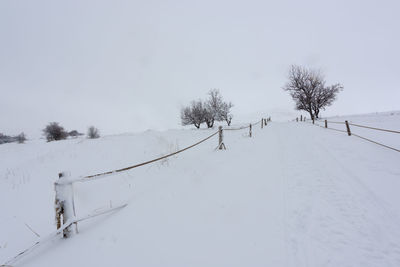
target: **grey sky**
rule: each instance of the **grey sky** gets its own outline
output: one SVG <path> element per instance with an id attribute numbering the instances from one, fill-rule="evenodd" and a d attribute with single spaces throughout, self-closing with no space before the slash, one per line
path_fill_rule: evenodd
<path id="1" fill-rule="evenodd" d="M 143 130 L 149 128 L 178 128 L 180 107 L 195 98 L 204 97 L 210 88 L 219 88 L 226 99 L 235 103 L 235 114 L 243 114 L 272 109 L 293 110 L 293 102 L 282 89 L 290 63 L 323 69 L 328 82 L 341 82 L 345 87 L 337 102 L 322 115 L 346 114 L 400 109 L 400 90 L 398 80 L 400 73 L 400 1 L 220 1 L 211 0 L 193 1 L 75 1 L 41 1 L 0 0 L 0 133 L 16 134 L 22 131 L 37 137 L 48 121 L 57 121 L 67 128 L 83 131 L 92 123 L 106 133 Z"/>

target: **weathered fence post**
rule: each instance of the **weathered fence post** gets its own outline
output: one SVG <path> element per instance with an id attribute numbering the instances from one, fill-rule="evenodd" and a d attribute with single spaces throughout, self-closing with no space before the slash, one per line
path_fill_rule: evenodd
<path id="1" fill-rule="evenodd" d="M 347 130 L 348 136 L 351 136 L 351 133 L 348 121 L 346 120 L 345 122 Z"/>
<path id="2" fill-rule="evenodd" d="M 261 122 L 261 129 L 263 129 L 264 123 L 264 119 L 262 117 Z"/>
<path id="3" fill-rule="evenodd" d="M 56 220 L 57 230 L 63 226 L 61 225 L 69 224 L 75 217 L 75 210 L 73 196 L 73 187 L 72 183 L 68 180 L 68 176 L 64 173 L 59 173 L 59 180 L 55 182 L 55 202 Z M 76 224 L 72 224 L 63 230 L 63 238 L 69 238 L 77 232 L 77 228 Z"/>
<path id="4" fill-rule="evenodd" d="M 226 148 L 223 142 L 223 130 L 222 126 L 219 126 L 219 142 L 218 149 L 220 150 L 224 149 L 225 150 Z"/>
<path id="5" fill-rule="evenodd" d="M 325 128 L 328 128 L 327 120 L 325 120 Z"/>
<path id="6" fill-rule="evenodd" d="M 249 127 L 249 137 L 252 137 L 252 124 L 250 124 Z"/>
<path id="7" fill-rule="evenodd" d="M 268 119 L 264 118 L 264 125 L 267 126 L 267 120 Z"/>
<path id="8" fill-rule="evenodd" d="M 302 114 L 300 117 L 300 121 L 304 120 L 303 119 Z"/>

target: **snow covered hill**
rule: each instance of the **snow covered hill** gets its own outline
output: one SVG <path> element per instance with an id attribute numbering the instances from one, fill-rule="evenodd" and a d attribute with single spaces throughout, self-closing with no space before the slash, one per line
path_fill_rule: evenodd
<path id="1" fill-rule="evenodd" d="M 253 137 L 249 139 L 247 130 L 225 132 L 226 151 L 216 151 L 217 137 L 169 159 L 99 180 L 78 184 L 74 187 L 78 218 L 94 210 L 99 210 L 128 201 L 128 206 L 114 213 L 79 223 L 79 234 L 68 240 L 57 238 L 46 242 L 27 256 L 16 262 L 13 266 L 65 267 L 70 266 L 355 266 L 400 266 L 400 198 L 398 194 L 400 186 L 400 153 L 393 151 L 345 134 L 298 122 L 273 122 L 263 129 L 258 125 L 254 127 Z M 59 171 L 70 171 L 72 178 L 132 165 L 183 148 L 211 134 L 214 130 L 170 130 L 163 132 L 148 131 L 143 133 L 108 136 L 95 140 L 77 139 L 48 143 L 41 140 L 31 141 L 24 145 L 8 144 L 0 146 L 0 264 L 35 242 L 38 238 L 33 231 L 42 237 L 55 230 L 54 219 L 54 185 Z M 353 117 L 335 118 L 396 130 L 400 130 L 400 112 Z M 400 134 L 358 132 L 395 146 L 400 149 Z"/>

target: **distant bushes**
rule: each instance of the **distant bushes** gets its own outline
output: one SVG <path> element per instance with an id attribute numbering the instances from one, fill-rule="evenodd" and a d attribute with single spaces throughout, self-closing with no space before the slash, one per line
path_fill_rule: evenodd
<path id="1" fill-rule="evenodd" d="M 90 140 L 91 139 L 99 138 L 100 136 L 99 130 L 95 127 L 94 126 L 90 126 L 88 129 L 87 136 Z"/>
<path id="2" fill-rule="evenodd" d="M 11 136 L 5 135 L 1 133 L 0 134 L 0 144 L 10 143 L 14 142 L 23 143 L 26 141 L 26 136 L 22 131 L 22 133 L 16 136 Z"/>
<path id="3" fill-rule="evenodd" d="M 73 130 L 71 131 L 67 134 L 71 137 L 76 137 L 84 135 L 83 133 L 79 133 L 77 130 Z"/>
<path id="4" fill-rule="evenodd" d="M 63 140 L 69 138 L 67 137 L 71 137 L 76 138 L 76 137 L 84 135 L 84 134 L 77 131 L 78 130 L 67 131 L 57 122 L 51 122 L 43 129 L 43 133 L 45 137 L 48 142 L 53 141 Z M 99 130 L 93 126 L 90 126 L 88 130 L 88 138 L 93 139 L 91 138 L 96 138 L 100 137 L 99 132 Z"/>
<path id="5" fill-rule="evenodd" d="M 57 122 L 50 122 L 42 131 L 44 136 L 48 142 L 61 140 L 65 140 L 69 137 L 76 138 L 85 135 L 76 130 L 67 131 Z M 11 136 L 0 133 L 0 145 L 2 144 L 16 142 L 22 144 L 27 140 L 25 133 L 21 132 L 20 134 L 15 136 Z M 93 126 L 88 128 L 87 137 L 91 139 L 97 138 L 101 137 L 100 136 L 99 130 Z"/>
<path id="6" fill-rule="evenodd" d="M 43 129 L 43 133 L 48 142 L 52 141 L 56 141 L 66 139 L 68 136 L 68 132 L 61 126 L 56 122 L 51 122 Z"/>
<path id="7" fill-rule="evenodd" d="M 26 136 L 23 131 L 22 133 L 17 136 L 16 135 L 17 142 L 21 144 L 25 142 L 26 140 Z"/>

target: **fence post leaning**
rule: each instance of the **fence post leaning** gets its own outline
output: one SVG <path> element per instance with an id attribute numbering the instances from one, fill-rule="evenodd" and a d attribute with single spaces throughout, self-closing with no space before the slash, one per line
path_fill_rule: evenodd
<path id="1" fill-rule="evenodd" d="M 56 221 L 57 229 L 61 228 L 61 226 L 68 223 L 73 220 L 76 216 L 75 215 L 75 210 L 73 196 L 73 187 L 72 183 L 67 179 L 68 175 L 65 173 L 59 173 L 59 180 L 55 182 L 55 201 Z M 63 230 L 63 237 L 68 238 L 74 235 L 77 231 L 77 226 L 75 222 Z"/>
<path id="2" fill-rule="evenodd" d="M 345 122 L 348 135 L 349 136 L 351 136 L 351 133 L 348 121 L 346 120 Z"/>
<path id="3" fill-rule="evenodd" d="M 252 124 L 250 124 L 249 127 L 249 137 L 252 137 Z"/>
<path id="4" fill-rule="evenodd" d="M 328 128 L 327 120 L 325 120 L 325 128 Z"/>
<path id="5" fill-rule="evenodd" d="M 222 126 L 219 126 L 219 142 L 218 149 L 220 150 L 224 149 L 225 150 L 226 148 L 223 142 L 223 130 Z"/>

